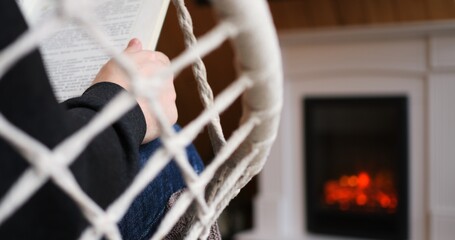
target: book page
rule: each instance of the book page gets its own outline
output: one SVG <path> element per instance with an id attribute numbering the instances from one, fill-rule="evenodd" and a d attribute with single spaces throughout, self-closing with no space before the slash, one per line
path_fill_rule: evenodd
<path id="1" fill-rule="evenodd" d="M 103 64 L 107 62 L 109 58 L 97 44 L 90 38 L 86 32 L 79 27 L 70 23 L 63 27 L 51 37 L 43 42 L 40 47 L 43 57 L 46 69 L 58 101 L 63 101 L 67 99 L 81 95 L 84 90 L 89 86 Z M 169 1 L 170 0 L 109 0 L 97 7 L 96 14 L 100 21 L 99 25 L 104 29 L 111 39 L 114 47 L 121 51 L 125 48 L 128 42 L 131 38 L 136 37 L 142 41 L 144 46 L 148 46 L 150 50 L 154 50 Z M 50 7 L 37 4 L 35 8 L 39 9 L 41 18 L 50 14 L 54 14 L 55 8 Z M 48 2 L 53 0 L 34 0 L 37 1 Z M 37 18 L 31 17 L 32 21 L 38 22 Z"/>
<path id="2" fill-rule="evenodd" d="M 163 23 L 166 15 L 170 0 L 148 0 L 143 2 L 143 6 L 141 9 L 133 29 L 133 35 L 140 39 L 143 43 L 144 48 L 150 50 L 155 50 L 156 46 Z"/>

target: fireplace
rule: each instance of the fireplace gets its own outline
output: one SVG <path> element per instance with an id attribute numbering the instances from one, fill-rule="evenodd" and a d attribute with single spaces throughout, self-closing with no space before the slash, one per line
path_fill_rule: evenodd
<path id="1" fill-rule="evenodd" d="M 323 30 L 284 33 L 280 36 L 285 70 L 283 111 L 279 131 L 268 161 L 258 180 L 258 194 L 254 202 L 254 228 L 250 231 L 239 234 L 236 240 L 322 240 L 371 239 L 370 233 L 376 233 L 374 239 L 440 240 L 453 239 L 455 235 L 455 178 L 455 146 L 455 111 L 453 107 L 455 100 L 455 23 L 441 23 L 375 27 L 371 26 L 363 29 Z M 307 141 L 310 137 L 305 130 L 311 119 L 307 120 L 305 104 L 317 106 L 336 102 L 348 109 L 363 108 L 359 105 L 347 107 L 352 104 L 371 104 L 381 106 L 389 104 L 395 105 L 395 114 L 389 114 L 391 120 L 395 119 L 395 135 L 382 136 L 392 140 L 381 144 L 393 146 L 387 152 L 374 143 L 380 139 L 365 121 L 345 120 L 351 128 L 365 128 L 372 134 L 365 140 L 336 140 L 342 136 L 334 135 L 323 140 L 320 129 L 313 137 L 320 138 L 319 146 L 309 147 Z M 383 121 L 385 114 L 373 113 L 381 116 L 374 120 L 381 129 L 387 122 Z M 327 167 L 325 163 L 330 161 L 337 166 L 320 174 L 316 170 Z M 387 192 L 385 196 L 371 202 L 371 196 L 380 191 Z M 392 188 L 387 184 L 374 184 L 378 175 L 387 182 L 393 182 Z M 337 190 L 355 194 L 349 198 L 337 197 Z M 318 127 L 325 127 L 343 122 L 326 122 L 316 121 Z M 322 160 L 307 164 L 310 155 L 323 156 Z M 318 149 L 325 145 L 335 149 L 331 155 Z M 350 141 L 350 145 L 361 145 L 360 151 L 344 147 Z M 329 121 L 337 118 L 329 116 L 324 118 Z M 363 230 L 367 224 L 374 229 Z M 378 165 L 379 159 L 389 159 L 379 162 L 387 165 Z M 342 146 L 334 147 L 336 142 L 341 142 Z M 400 155 L 402 160 L 391 161 Z M 311 180 L 311 173 L 317 179 Z M 337 160 L 337 156 L 347 156 Z M 316 181 L 311 184 L 306 181 Z"/>
<path id="2" fill-rule="evenodd" d="M 358 237 L 381 239 L 408 239 L 408 196 L 407 181 L 408 177 L 407 100 L 405 96 L 387 97 L 345 97 L 306 97 L 303 101 L 303 112 L 304 127 L 303 131 L 306 153 L 305 159 L 306 193 L 306 226 L 309 232 L 321 234 L 331 234 L 339 236 Z"/>

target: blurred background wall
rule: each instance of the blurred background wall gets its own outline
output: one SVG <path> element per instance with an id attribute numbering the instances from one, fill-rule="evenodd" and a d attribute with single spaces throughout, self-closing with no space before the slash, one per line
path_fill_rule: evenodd
<path id="1" fill-rule="evenodd" d="M 270 0 L 269 4 L 278 33 L 290 31 L 311 31 L 315 29 L 328 28 L 341 29 L 356 26 L 393 25 L 415 22 L 443 21 L 455 18 L 455 1 L 451 0 Z M 230 239 L 236 232 L 252 227 L 252 200 L 257 192 L 256 181 L 253 180 L 230 205 L 220 219 L 220 223 L 225 239 Z M 208 73 L 208 79 L 215 95 L 227 86 L 236 76 L 235 69 L 233 65 L 234 55 L 228 43 L 226 43 L 221 47 L 204 58 Z M 177 102 L 179 113 L 179 123 L 184 126 L 198 115 L 203 110 L 196 92 L 196 85 L 190 69 L 187 69 L 176 77 Z M 178 24 L 175 9 L 170 5 L 157 49 L 172 58 L 178 55 L 184 48 L 183 37 Z M 199 36 L 207 32 L 216 24 L 210 4 L 195 0 L 187 0 L 186 3 L 193 18 L 195 35 Z M 241 110 L 238 101 L 221 115 L 221 121 L 227 138 L 237 128 Z M 203 159 L 208 162 L 213 156 L 207 134 L 203 133 L 198 138 L 195 143 Z"/>

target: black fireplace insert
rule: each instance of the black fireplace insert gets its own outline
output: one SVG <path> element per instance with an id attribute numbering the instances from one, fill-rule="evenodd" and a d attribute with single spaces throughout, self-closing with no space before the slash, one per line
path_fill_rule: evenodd
<path id="1" fill-rule="evenodd" d="M 310 233 L 377 239 L 408 239 L 408 122 L 408 107 L 407 96 L 385 96 L 365 97 L 361 96 L 347 97 L 319 97 L 315 96 L 303 98 L 303 108 L 305 160 L 306 227 Z"/>

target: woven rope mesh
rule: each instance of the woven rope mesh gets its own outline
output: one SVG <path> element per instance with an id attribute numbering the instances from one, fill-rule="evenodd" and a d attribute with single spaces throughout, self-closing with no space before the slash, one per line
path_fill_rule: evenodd
<path id="1" fill-rule="evenodd" d="M 110 239 L 122 239 L 117 225 L 134 199 L 173 157 L 177 162 L 188 187 L 165 217 L 152 239 L 163 239 L 181 217 L 191 209 L 194 219 L 186 235 L 188 239 L 206 238 L 210 227 L 228 203 L 249 180 L 261 170 L 276 133 L 281 103 L 281 65 L 276 38 L 266 4 L 261 0 L 213 0 L 214 8 L 221 17 L 218 25 L 197 41 L 192 32 L 192 22 L 183 0 L 172 0 L 178 13 L 187 49 L 172 61 L 170 67 L 147 79 L 139 75 L 130 61 L 113 48 L 110 39 L 94 19 L 94 10 L 97 5 L 107 1 L 76 0 L 60 0 L 57 10 L 58 14 L 50 17 L 25 33 L 0 54 L 0 78 L 25 55 L 38 47 L 40 42 L 48 37 L 63 24 L 72 21 L 84 28 L 89 36 L 101 46 L 108 55 L 116 60 L 129 77 L 133 91 L 120 93 L 92 120 L 85 126 L 51 150 L 13 125 L 0 114 L 0 136 L 14 147 L 28 162 L 30 166 L 0 201 L 0 226 L 12 215 L 48 181 L 52 181 L 76 202 L 90 226 L 82 232 L 80 239 L 99 239 L 104 236 Z M 148 98 L 150 108 L 156 115 L 163 145 L 149 160 L 128 189 L 105 210 L 101 208 L 83 192 L 68 167 L 84 150 L 91 140 L 135 105 L 137 95 Z M 191 63 L 205 110 L 181 131 L 177 133 L 168 122 L 155 94 L 160 89 L 160 85 L 169 74 L 177 74 Z M 228 39 L 233 39 L 239 58 L 239 78 L 214 98 L 207 77 L 201 58 Z M 184 149 L 204 128 L 208 127 L 216 156 L 201 174 L 197 175 L 189 163 Z M 240 126 L 228 140 L 224 138 L 218 115 L 245 92 L 243 99 L 244 111 Z M 251 35 L 247 32 L 258 31 L 258 27 L 263 29 L 260 35 Z M 253 49 L 248 45 L 259 45 L 259 49 Z"/>

